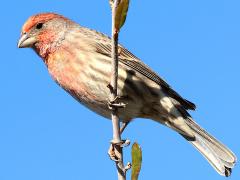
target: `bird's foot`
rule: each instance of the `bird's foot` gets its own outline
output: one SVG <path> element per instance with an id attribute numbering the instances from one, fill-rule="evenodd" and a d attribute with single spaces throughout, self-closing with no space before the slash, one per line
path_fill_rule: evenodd
<path id="1" fill-rule="evenodd" d="M 126 106 L 126 104 L 122 102 L 119 102 L 120 99 L 123 99 L 121 97 L 117 96 L 112 100 L 108 100 L 108 105 L 109 109 L 113 110 L 111 109 L 116 108 L 125 108 Z"/>

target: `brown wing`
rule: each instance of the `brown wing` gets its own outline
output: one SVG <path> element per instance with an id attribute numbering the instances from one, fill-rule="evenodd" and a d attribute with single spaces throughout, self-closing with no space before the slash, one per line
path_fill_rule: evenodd
<path id="1" fill-rule="evenodd" d="M 119 61 L 124 64 L 130 67 L 140 73 L 147 77 L 161 86 L 168 95 L 176 100 L 182 105 L 183 105 L 185 109 L 188 109 L 195 110 L 196 106 L 191 102 L 183 98 L 175 91 L 161 78 L 155 73 L 147 67 L 147 66 L 140 62 L 123 59 L 120 59 L 119 57 Z"/>
<path id="2" fill-rule="evenodd" d="M 188 109 L 195 110 L 196 107 L 195 104 L 183 98 L 176 92 L 161 78 L 138 58 L 126 49 L 123 46 L 119 45 L 119 62 L 128 66 L 155 82 L 162 87 L 165 92 L 172 98 L 179 102 L 184 108 L 184 109 Z M 103 34 L 95 31 L 94 30 L 90 30 L 86 28 L 82 28 L 82 33 L 84 30 L 84 32 L 86 36 L 91 35 L 91 37 L 95 37 L 95 38 L 91 40 L 93 41 L 93 45 L 96 47 L 96 51 L 109 57 L 111 56 L 111 39 Z"/>

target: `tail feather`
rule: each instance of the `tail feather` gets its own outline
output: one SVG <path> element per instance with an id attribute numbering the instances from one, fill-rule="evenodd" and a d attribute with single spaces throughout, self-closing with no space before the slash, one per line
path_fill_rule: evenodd
<path id="1" fill-rule="evenodd" d="M 195 140 L 193 141 L 189 140 L 184 136 L 191 144 L 197 148 L 199 152 L 203 155 L 216 170 L 218 173 L 224 176 L 230 176 L 231 174 L 231 170 L 234 166 L 236 162 L 237 158 L 236 157 L 231 150 L 229 150 L 226 146 L 219 142 L 219 141 L 209 134 L 197 124 L 190 118 L 188 118 L 187 120 L 186 118 L 186 123 L 193 131 L 195 136 Z"/>
<path id="2" fill-rule="evenodd" d="M 224 176 L 229 176 L 230 174 L 228 170 L 225 165 L 219 157 L 218 154 L 216 154 L 208 144 L 203 141 L 205 140 L 201 138 L 201 136 L 196 135 L 196 140 L 194 141 L 190 141 L 190 143 L 196 147 L 199 151 L 209 162 L 214 168 L 218 173 Z"/>

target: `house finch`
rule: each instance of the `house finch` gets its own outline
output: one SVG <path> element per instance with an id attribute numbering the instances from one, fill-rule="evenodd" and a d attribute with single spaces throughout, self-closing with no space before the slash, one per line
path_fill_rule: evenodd
<path id="1" fill-rule="evenodd" d="M 20 39 L 18 43 L 19 48 L 29 47 L 34 49 L 38 55 L 42 58 L 47 67 L 50 74 L 55 81 L 78 101 L 100 115 L 110 119 L 111 115 L 111 111 L 108 107 L 109 88 L 107 86 L 110 81 L 111 71 L 111 39 L 103 34 L 81 26 L 74 22 L 60 15 L 52 13 L 45 13 L 31 16 L 23 26 Z M 183 98 L 176 92 L 160 77 L 147 66 L 143 62 L 122 46 L 119 44 L 119 66 L 118 89 L 118 95 L 121 101 L 126 104 L 126 108 L 119 109 L 119 116 L 122 122 L 128 122 L 135 118 L 144 118 L 151 119 L 167 126 L 176 131 L 194 146 L 195 146 L 216 170 L 220 174 L 224 176 L 229 176 L 236 161 L 236 156 L 225 146 L 195 123 L 187 111 L 195 109 L 195 105 L 189 101 Z"/>

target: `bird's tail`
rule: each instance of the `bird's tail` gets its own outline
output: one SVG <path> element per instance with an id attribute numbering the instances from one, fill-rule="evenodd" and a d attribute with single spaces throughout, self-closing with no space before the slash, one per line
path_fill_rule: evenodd
<path id="1" fill-rule="evenodd" d="M 195 138 L 194 140 L 190 139 L 183 135 L 182 136 L 189 141 L 192 145 L 196 147 L 196 148 L 209 162 L 216 170 L 218 173 L 222 175 L 227 177 L 231 175 L 231 171 L 235 164 L 237 159 L 235 155 L 226 146 L 219 142 L 219 141 L 209 134 L 197 124 L 190 118 L 189 118 L 185 120 L 186 124 L 193 130 Z"/>

